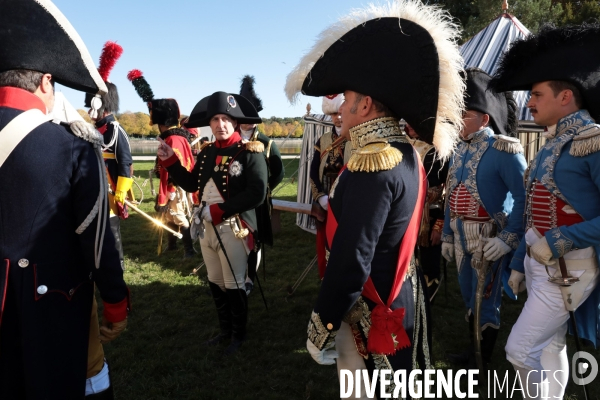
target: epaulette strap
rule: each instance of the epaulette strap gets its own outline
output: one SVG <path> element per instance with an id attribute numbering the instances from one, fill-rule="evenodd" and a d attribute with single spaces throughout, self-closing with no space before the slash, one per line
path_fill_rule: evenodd
<path id="1" fill-rule="evenodd" d="M 519 139 L 503 135 L 494 135 L 493 137 L 496 139 L 492 146 L 497 150 L 513 154 L 523 153 L 524 151 L 523 147 Z"/>
<path id="2" fill-rule="evenodd" d="M 76 136 L 86 141 L 100 146 L 104 143 L 102 135 L 96 130 L 94 126 L 84 121 L 77 121 L 70 122 L 69 127 L 72 133 Z"/>
<path id="3" fill-rule="evenodd" d="M 402 153 L 397 149 L 393 147 L 388 143 L 382 142 L 370 143 L 359 149 L 356 149 L 350 158 L 347 164 L 347 168 L 352 172 L 360 171 L 367 172 L 373 172 L 389 170 L 398 165 L 402 160 Z"/>
<path id="4" fill-rule="evenodd" d="M 583 157 L 596 152 L 600 151 L 600 125 L 593 125 L 587 129 L 583 132 L 573 138 L 573 141 L 569 152 L 572 156 L 577 157 Z"/>
<path id="5" fill-rule="evenodd" d="M 252 142 L 247 142 L 245 143 L 245 147 L 249 152 L 258 153 L 262 153 L 264 150 L 264 145 L 262 142 L 258 141 L 250 141 Z"/>
<path id="6" fill-rule="evenodd" d="M 215 142 L 207 142 L 209 141 L 202 143 L 200 147 L 200 151 L 201 151 L 207 147 L 213 144 Z"/>

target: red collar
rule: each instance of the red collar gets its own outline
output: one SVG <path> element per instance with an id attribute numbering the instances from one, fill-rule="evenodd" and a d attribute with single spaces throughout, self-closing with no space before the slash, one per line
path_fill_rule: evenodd
<path id="1" fill-rule="evenodd" d="M 25 111 L 36 108 L 46 114 L 46 106 L 42 100 L 34 94 L 23 89 L 12 87 L 0 87 L 0 107 L 6 107 Z"/>
<path id="2" fill-rule="evenodd" d="M 219 148 L 225 148 L 230 146 L 240 141 L 241 137 L 240 135 L 237 131 L 233 131 L 235 132 L 226 140 L 217 140 L 215 145 Z"/>

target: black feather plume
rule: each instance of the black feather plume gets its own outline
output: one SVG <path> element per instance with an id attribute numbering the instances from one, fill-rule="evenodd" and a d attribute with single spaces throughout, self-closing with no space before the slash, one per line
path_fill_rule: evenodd
<path id="1" fill-rule="evenodd" d="M 255 82 L 255 78 L 249 75 L 245 75 L 242 80 L 240 88 L 240 95 L 241 95 L 250 101 L 257 111 L 258 112 L 263 110 L 262 102 L 255 92 L 254 87 Z"/>

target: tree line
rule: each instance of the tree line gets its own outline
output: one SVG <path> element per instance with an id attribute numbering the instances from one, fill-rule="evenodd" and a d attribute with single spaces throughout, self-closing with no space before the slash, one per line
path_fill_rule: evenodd
<path id="1" fill-rule="evenodd" d="M 595 22 L 600 19 L 600 1 L 587 0 L 583 1 L 561 0 L 508 0 L 509 7 L 508 12 L 520 20 L 523 25 L 535 34 L 544 23 L 552 23 L 557 26 Z M 463 28 L 462 42 L 464 43 L 480 31 L 501 14 L 502 10 L 502 0 L 430 0 L 430 4 L 437 4 L 447 9 Z"/>
<path id="2" fill-rule="evenodd" d="M 150 115 L 142 112 L 135 112 L 125 111 L 127 112 L 115 114 L 115 117 L 126 132 L 132 137 L 144 138 L 149 137 L 156 137 L 160 133 L 157 125 L 150 125 Z M 301 118 L 286 118 L 270 117 L 272 118 L 263 119 L 263 123 L 258 125 L 258 131 L 270 137 L 302 137 L 304 126 L 304 120 Z M 78 112 L 87 122 L 91 122 L 90 118 L 85 110 L 80 109 Z M 182 115 L 182 119 L 186 117 Z"/>

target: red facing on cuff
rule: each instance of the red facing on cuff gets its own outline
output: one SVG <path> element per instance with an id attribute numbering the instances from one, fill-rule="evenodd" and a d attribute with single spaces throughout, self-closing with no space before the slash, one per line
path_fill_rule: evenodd
<path id="1" fill-rule="evenodd" d="M 103 319 L 109 322 L 113 323 L 120 322 L 126 319 L 129 312 L 131 308 L 130 301 L 130 294 L 128 289 L 127 297 L 118 303 L 108 303 L 103 301 Z"/>
<path id="2" fill-rule="evenodd" d="M 219 204 L 213 204 L 209 206 L 210 215 L 211 213 L 212 222 L 215 226 L 223 222 L 223 218 L 224 212 L 219 206 Z"/>
<path id="3" fill-rule="evenodd" d="M 169 159 L 163 160 L 159 159 L 160 164 L 163 166 L 168 168 L 169 167 L 176 163 L 179 159 L 177 155 L 174 153 L 173 155 L 168 158 Z"/>
<path id="4" fill-rule="evenodd" d="M 167 199 L 166 195 L 163 195 L 159 194 L 158 197 L 158 204 L 159 206 L 163 206 L 167 204 Z"/>

